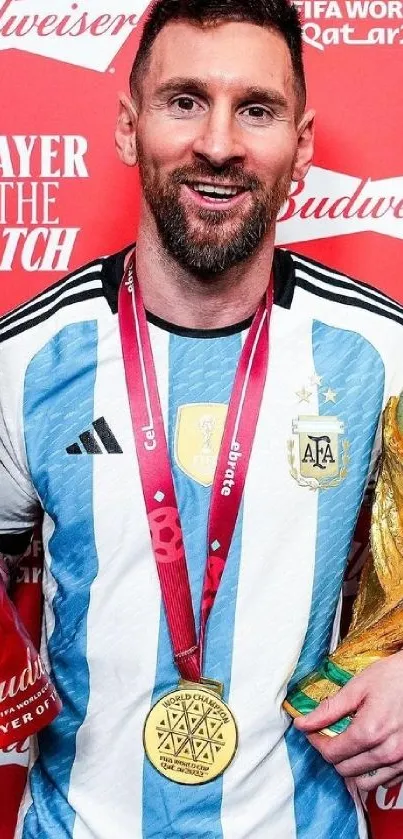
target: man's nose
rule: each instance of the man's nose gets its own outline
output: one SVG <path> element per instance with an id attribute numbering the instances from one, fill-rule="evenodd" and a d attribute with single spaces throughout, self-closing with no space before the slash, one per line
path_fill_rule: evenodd
<path id="1" fill-rule="evenodd" d="M 217 168 L 231 162 L 242 160 L 245 156 L 245 149 L 241 137 L 240 129 L 233 114 L 223 107 L 222 107 L 211 110 L 206 118 L 200 126 L 200 131 L 193 145 L 193 151 L 196 156 L 208 160 L 211 165 Z"/>

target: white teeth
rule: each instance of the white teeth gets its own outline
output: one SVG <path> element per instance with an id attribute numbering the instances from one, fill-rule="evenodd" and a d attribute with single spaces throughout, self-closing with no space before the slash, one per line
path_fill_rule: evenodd
<path id="1" fill-rule="evenodd" d="M 211 184 L 196 183 L 192 185 L 194 190 L 198 191 L 199 193 L 220 198 L 228 198 L 234 196 L 238 194 L 238 188 L 234 187 L 218 186 Z"/>

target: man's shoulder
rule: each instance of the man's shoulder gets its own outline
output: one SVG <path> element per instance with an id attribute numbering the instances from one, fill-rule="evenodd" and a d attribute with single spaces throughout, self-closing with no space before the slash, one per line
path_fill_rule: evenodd
<path id="1" fill-rule="evenodd" d="M 336 303 L 349 310 L 353 309 L 369 312 L 376 316 L 397 322 L 403 326 L 403 305 L 390 296 L 367 283 L 304 255 L 299 254 L 293 251 L 284 251 L 292 261 L 296 286 L 317 297 Z"/>
<path id="2" fill-rule="evenodd" d="M 62 309 L 97 296 L 102 296 L 102 278 L 103 258 L 92 261 L 78 268 L 51 285 L 35 296 L 0 318 L 0 343 L 7 341 L 48 321 Z"/>
<path id="3" fill-rule="evenodd" d="M 51 324 L 56 317 L 60 320 L 59 314 L 64 312 L 66 321 L 72 316 L 77 319 L 77 310 L 90 300 L 97 298 L 106 298 L 110 305 L 110 295 L 114 296 L 115 291 L 118 281 L 118 264 L 122 263 L 126 250 L 94 259 L 79 267 L 45 289 L 34 297 L 0 318 L 0 345 L 19 335 L 27 333 L 37 327 L 41 327 L 46 323 Z"/>

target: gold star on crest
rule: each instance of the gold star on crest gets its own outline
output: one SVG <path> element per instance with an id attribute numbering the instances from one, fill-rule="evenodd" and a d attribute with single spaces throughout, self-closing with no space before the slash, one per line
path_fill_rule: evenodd
<path id="1" fill-rule="evenodd" d="M 327 391 L 323 391 L 323 394 L 325 398 L 325 402 L 330 402 L 334 403 L 336 402 L 337 392 L 336 392 L 329 387 L 328 387 Z"/>
<path id="2" fill-rule="evenodd" d="M 312 396 L 312 392 L 308 391 L 305 386 L 299 391 L 295 393 L 298 398 L 300 403 L 305 402 L 309 403 L 310 401 L 310 397 Z"/>

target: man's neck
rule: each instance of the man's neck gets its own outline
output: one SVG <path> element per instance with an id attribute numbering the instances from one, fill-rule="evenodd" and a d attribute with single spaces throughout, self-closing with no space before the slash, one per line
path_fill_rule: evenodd
<path id="1" fill-rule="evenodd" d="M 269 282 L 274 250 L 274 231 L 268 235 L 252 258 L 233 268 L 219 277 L 215 276 L 211 280 L 199 279 L 184 269 L 163 249 L 156 231 L 151 229 L 151 225 L 140 224 L 136 248 L 136 268 L 145 307 L 149 311 L 156 316 L 173 324 L 190 329 L 214 329 L 226 327 L 245 320 L 254 314 Z"/>

